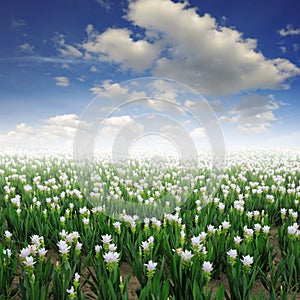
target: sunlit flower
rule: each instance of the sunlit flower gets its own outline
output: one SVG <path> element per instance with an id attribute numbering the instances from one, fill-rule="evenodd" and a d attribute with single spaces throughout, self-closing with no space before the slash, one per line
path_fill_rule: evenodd
<path id="1" fill-rule="evenodd" d="M 242 262 L 245 269 L 246 270 L 250 270 L 251 266 L 253 263 L 253 257 L 252 257 L 249 255 L 245 256 L 244 255 L 242 260 L 241 258 L 241 262 Z"/>

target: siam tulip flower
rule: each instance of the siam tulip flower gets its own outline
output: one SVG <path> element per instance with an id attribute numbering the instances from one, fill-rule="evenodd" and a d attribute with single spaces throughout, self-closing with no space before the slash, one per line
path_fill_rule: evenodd
<path id="1" fill-rule="evenodd" d="M 103 247 L 99 245 L 95 245 L 96 258 L 100 257 L 99 256 L 99 254 L 102 248 Z"/>
<path id="2" fill-rule="evenodd" d="M 262 227 L 261 224 L 257 223 L 255 224 L 254 225 L 254 230 L 257 235 L 260 233 Z"/>
<path id="3" fill-rule="evenodd" d="M 260 212 L 256 210 L 253 212 L 254 218 L 254 220 L 257 220 L 259 218 L 260 214 Z"/>
<path id="4" fill-rule="evenodd" d="M 11 240 L 12 234 L 10 231 L 6 230 L 4 233 L 5 240 L 8 242 L 12 241 Z"/>
<path id="5" fill-rule="evenodd" d="M 207 226 L 208 234 L 210 236 L 212 236 L 215 232 L 217 230 L 214 226 L 210 224 L 210 225 Z"/>
<path id="6" fill-rule="evenodd" d="M 287 231 L 288 229 L 288 236 L 293 240 L 295 239 L 296 235 L 296 234 L 298 230 L 299 225 L 296 223 L 295 222 L 292 226 L 288 226 Z"/>
<path id="7" fill-rule="evenodd" d="M 253 238 L 253 229 L 247 228 L 247 226 L 244 226 L 244 232 L 245 238 L 247 243 L 251 242 Z"/>
<path id="8" fill-rule="evenodd" d="M 209 281 L 211 276 L 211 272 L 213 271 L 213 267 L 211 262 L 207 261 L 204 261 L 202 268 L 202 269 L 204 273 L 204 275 L 207 280 L 208 281 Z"/>
<path id="9" fill-rule="evenodd" d="M 67 289 L 67 293 L 69 294 L 70 299 L 76 299 L 77 296 L 76 293 L 74 286 L 70 286 L 72 287 L 69 289 Z"/>
<path id="10" fill-rule="evenodd" d="M 3 254 L 9 258 L 11 258 L 12 254 L 12 253 L 11 249 L 3 249 Z"/>
<path id="11" fill-rule="evenodd" d="M 187 250 L 180 252 L 181 259 L 182 257 L 183 266 L 185 267 L 189 267 L 192 263 L 191 259 L 192 259 L 194 255 L 193 255 L 191 251 Z"/>
<path id="12" fill-rule="evenodd" d="M 225 204 L 221 202 L 218 204 L 218 210 L 219 208 L 220 212 L 223 212 L 225 208 Z"/>
<path id="13" fill-rule="evenodd" d="M 19 256 L 24 259 L 27 257 L 31 254 L 31 250 L 29 246 L 27 247 L 22 249 Z"/>
<path id="14" fill-rule="evenodd" d="M 264 235 L 264 236 L 268 236 L 268 235 L 270 232 L 270 226 L 265 225 L 265 226 L 262 227 L 262 231 Z"/>
<path id="15" fill-rule="evenodd" d="M 112 272 L 117 265 L 120 258 L 119 257 L 119 253 L 110 251 L 107 253 L 106 253 L 103 255 L 105 263 L 107 264 L 107 269 L 110 271 L 108 272 Z"/>
<path id="16" fill-rule="evenodd" d="M 75 246 L 75 251 L 77 255 L 79 255 L 81 251 L 82 247 L 82 243 L 78 242 L 77 242 Z"/>
<path id="17" fill-rule="evenodd" d="M 235 249 L 229 249 L 231 250 L 227 251 L 227 255 L 229 256 L 230 262 L 232 266 L 234 265 L 237 255 L 237 250 Z"/>
<path id="18" fill-rule="evenodd" d="M 292 213 L 291 215 L 293 220 L 295 223 L 298 217 L 298 212 L 292 212 Z"/>
<path id="19" fill-rule="evenodd" d="M 67 239 L 66 238 L 68 234 L 69 233 L 64 230 L 66 229 L 63 229 L 59 234 L 61 238 L 61 239 L 65 240 L 63 239 Z"/>
<path id="20" fill-rule="evenodd" d="M 153 277 L 157 264 L 157 263 L 152 261 L 151 259 L 148 263 L 149 264 L 143 264 L 146 266 L 147 270 L 147 275 L 148 279 L 151 279 Z"/>
<path id="21" fill-rule="evenodd" d="M 37 247 L 38 248 L 44 245 L 44 238 L 42 237 L 37 236 L 39 235 L 35 235 L 31 236 L 31 243 Z"/>
<path id="22" fill-rule="evenodd" d="M 116 251 L 117 247 L 115 244 L 109 244 L 108 249 L 108 250 L 113 252 Z"/>
<path id="23" fill-rule="evenodd" d="M 45 248 L 41 248 L 39 249 L 38 250 L 38 254 L 40 259 L 44 259 L 45 255 L 46 257 L 47 251 Z"/>
<path id="24" fill-rule="evenodd" d="M 76 290 L 79 286 L 79 281 L 81 276 L 76 272 L 74 275 L 74 276 L 73 284 L 75 288 Z"/>
<path id="25" fill-rule="evenodd" d="M 29 269 L 33 268 L 33 267 L 36 262 L 35 262 L 33 257 L 32 256 L 29 256 L 25 257 L 25 261 L 24 259 L 23 262 L 26 268 L 27 267 Z"/>
<path id="26" fill-rule="evenodd" d="M 251 265 L 253 264 L 253 257 L 249 256 L 248 254 L 247 256 L 243 256 L 243 260 L 242 258 L 241 261 L 243 264 L 245 270 L 248 271 L 251 269 Z"/>
<path id="27" fill-rule="evenodd" d="M 63 257 L 63 261 L 66 261 L 67 260 L 69 251 L 71 247 L 68 245 L 66 241 L 62 240 L 60 240 L 57 244 L 57 245 L 59 248 L 59 252 L 62 256 Z"/>
<path id="28" fill-rule="evenodd" d="M 253 212 L 251 211 L 249 211 L 246 213 L 249 220 L 251 220 L 253 216 Z"/>
<path id="29" fill-rule="evenodd" d="M 229 229 L 231 225 L 228 221 L 224 221 L 221 223 L 222 227 L 225 231 Z"/>
<path id="30" fill-rule="evenodd" d="M 241 242 L 242 242 L 242 238 L 239 236 L 235 237 L 234 238 L 234 242 L 236 247 L 238 248 L 239 247 Z"/>
<path id="31" fill-rule="evenodd" d="M 149 242 L 147 241 L 143 241 L 141 246 L 142 246 L 144 252 L 150 252 Z"/>
<path id="32" fill-rule="evenodd" d="M 90 221 L 90 219 L 86 217 L 85 216 L 82 220 L 83 223 L 85 228 L 87 228 L 88 225 Z"/>
<path id="33" fill-rule="evenodd" d="M 112 240 L 111 235 L 105 234 L 107 235 L 103 235 L 101 236 L 104 249 L 107 250 L 109 245 L 111 241 Z"/>
<path id="34" fill-rule="evenodd" d="M 116 221 L 116 222 L 113 223 L 114 228 L 118 235 L 119 234 L 121 233 L 121 223 Z"/>

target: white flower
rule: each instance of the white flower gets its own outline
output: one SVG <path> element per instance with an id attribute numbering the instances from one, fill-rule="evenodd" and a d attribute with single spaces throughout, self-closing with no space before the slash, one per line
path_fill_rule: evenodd
<path id="1" fill-rule="evenodd" d="M 82 247 L 82 243 L 78 242 L 77 243 L 75 247 L 75 250 L 78 251 L 80 251 Z"/>
<path id="2" fill-rule="evenodd" d="M 235 260 L 237 256 L 237 250 L 235 249 L 229 249 L 231 250 L 227 251 L 227 254 L 230 258 L 231 259 Z"/>
<path id="3" fill-rule="evenodd" d="M 252 219 L 253 215 L 253 212 L 249 211 L 247 213 L 247 217 L 250 219 Z"/>
<path id="4" fill-rule="evenodd" d="M 154 242 L 154 237 L 152 236 L 151 235 L 148 239 L 148 243 L 151 244 L 155 243 Z"/>
<path id="5" fill-rule="evenodd" d="M 40 247 L 41 243 L 41 242 L 43 239 L 43 237 L 39 237 L 38 235 L 33 235 L 32 237 L 31 235 L 31 240 L 32 244 L 36 245 L 36 247 Z"/>
<path id="6" fill-rule="evenodd" d="M 9 249 L 3 249 L 3 254 L 8 256 L 8 258 L 10 258 L 12 254 L 12 251 Z"/>
<path id="7" fill-rule="evenodd" d="M 105 234 L 107 235 L 102 235 L 101 238 L 102 238 L 102 242 L 105 244 L 109 244 L 111 241 L 112 240 L 111 235 Z"/>
<path id="8" fill-rule="evenodd" d="M 83 220 L 82 220 L 84 225 L 88 225 L 90 220 L 89 218 L 84 217 Z"/>
<path id="9" fill-rule="evenodd" d="M 22 249 L 20 253 L 20 257 L 22 258 L 26 258 L 27 257 L 31 254 L 31 250 L 29 246 L 27 247 Z"/>
<path id="10" fill-rule="evenodd" d="M 107 263 L 115 263 L 119 261 L 119 253 L 110 251 L 109 252 L 104 254 L 103 257 L 104 257 L 104 261 Z"/>
<path id="11" fill-rule="evenodd" d="M 242 258 L 241 261 L 245 267 L 251 267 L 251 266 L 253 263 L 253 257 L 252 257 L 248 255 L 247 256 L 243 256 L 243 260 Z"/>
<path id="12" fill-rule="evenodd" d="M 12 233 L 10 231 L 6 230 L 4 233 L 4 235 L 6 239 L 10 239 L 12 237 Z"/>
<path id="13" fill-rule="evenodd" d="M 147 241 L 143 241 L 142 243 L 142 247 L 144 251 L 150 251 L 149 244 L 149 242 Z"/>
<path id="14" fill-rule="evenodd" d="M 71 299 L 75 299 L 76 295 L 75 289 L 74 286 L 70 286 L 72 287 L 69 289 L 67 289 L 67 293 L 68 293 Z"/>
<path id="15" fill-rule="evenodd" d="M 295 235 L 298 229 L 299 225 L 296 223 L 295 222 L 292 226 L 288 226 L 287 231 L 288 229 L 288 234 L 291 235 Z"/>
<path id="16" fill-rule="evenodd" d="M 148 263 L 149 264 L 144 264 L 146 267 L 148 271 L 153 272 L 155 269 L 157 265 L 157 263 L 152 261 L 151 259 Z"/>
<path id="17" fill-rule="evenodd" d="M 208 232 L 212 234 L 214 234 L 214 233 L 216 230 L 213 225 L 208 225 L 207 228 Z"/>
<path id="18" fill-rule="evenodd" d="M 121 229 L 121 223 L 119 222 L 114 222 L 113 225 L 116 231 L 117 230 L 119 233 Z"/>
<path id="19" fill-rule="evenodd" d="M 102 248 L 103 247 L 99 245 L 95 245 L 95 252 L 98 253 L 99 253 Z"/>
<path id="20" fill-rule="evenodd" d="M 234 243 L 237 245 L 239 245 L 242 241 L 241 237 L 239 236 L 235 237 L 234 238 Z"/>
<path id="21" fill-rule="evenodd" d="M 195 247 L 195 246 L 199 246 L 200 242 L 201 244 L 200 236 L 195 236 L 197 237 L 192 237 L 191 240 L 192 245 Z"/>
<path id="22" fill-rule="evenodd" d="M 256 233 L 260 232 L 262 226 L 260 225 L 262 224 L 257 223 L 255 224 L 254 225 L 254 229 Z"/>
<path id="23" fill-rule="evenodd" d="M 118 247 L 114 244 L 109 244 L 108 249 L 108 250 L 114 252 L 117 248 Z"/>
<path id="24" fill-rule="evenodd" d="M 68 245 L 66 241 L 62 240 L 60 240 L 57 244 L 57 245 L 59 248 L 59 252 L 64 255 L 67 254 L 68 254 L 69 251 L 71 247 L 69 246 Z"/>
<path id="25" fill-rule="evenodd" d="M 35 263 L 34 260 L 32 256 L 27 256 L 23 262 L 25 266 L 30 267 L 28 268 L 32 268 L 33 267 Z"/>
<path id="26" fill-rule="evenodd" d="M 266 226 L 263 226 L 262 230 L 264 234 L 269 234 L 270 230 L 270 226 L 264 225 Z"/>
<path id="27" fill-rule="evenodd" d="M 40 248 L 39 250 L 38 248 L 38 253 L 40 257 L 44 257 L 46 255 L 47 251 L 47 250 L 44 249 L 46 248 Z"/>
<path id="28" fill-rule="evenodd" d="M 186 250 L 181 252 L 181 257 L 183 261 L 183 262 L 187 262 L 191 260 L 194 255 L 193 255 L 191 251 Z"/>
<path id="29" fill-rule="evenodd" d="M 207 261 L 204 261 L 202 269 L 203 269 L 204 273 L 211 273 L 213 269 L 212 263 Z"/>
<path id="30" fill-rule="evenodd" d="M 64 230 L 66 229 L 63 229 L 59 234 L 62 239 L 66 238 L 68 234 L 69 233 Z"/>
<path id="31" fill-rule="evenodd" d="M 225 230 L 229 229 L 231 225 L 230 224 L 228 221 L 224 221 L 220 224 L 222 224 L 222 226 Z"/>
<path id="32" fill-rule="evenodd" d="M 222 211 L 225 209 L 225 204 L 221 202 L 218 204 L 218 208 L 221 212 Z"/>
<path id="33" fill-rule="evenodd" d="M 77 282 L 79 281 L 80 277 L 80 275 L 76 272 L 74 276 L 74 281 Z"/>

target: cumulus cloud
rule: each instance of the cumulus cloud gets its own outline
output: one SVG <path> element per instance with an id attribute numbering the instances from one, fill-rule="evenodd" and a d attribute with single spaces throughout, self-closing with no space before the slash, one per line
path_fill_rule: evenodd
<path id="1" fill-rule="evenodd" d="M 300 69 L 286 59 L 268 59 L 256 49 L 258 42 L 254 39 L 244 38 L 241 32 L 234 29 L 218 25 L 215 19 L 208 14 L 200 16 L 194 8 L 187 8 L 187 2 L 175 3 L 169 0 L 140 0 L 138 1 L 130 2 L 127 17 L 133 24 L 151 32 L 156 32 L 164 41 L 167 54 L 158 59 L 153 69 L 155 75 L 173 78 L 189 84 L 205 95 L 221 95 L 237 93 L 243 90 L 262 88 L 277 88 L 287 79 L 300 73 Z"/>
<path id="2" fill-rule="evenodd" d="M 92 25 L 88 25 L 87 29 L 88 39 L 82 45 L 83 49 L 90 55 L 96 56 L 99 60 L 114 63 L 120 64 L 124 67 L 138 71 L 142 71 L 150 67 L 154 60 L 158 56 L 160 49 L 159 44 L 152 44 L 145 40 L 133 38 L 133 32 L 125 28 L 110 28 L 100 34 L 94 29 Z"/>
<path id="3" fill-rule="evenodd" d="M 205 131 L 204 129 L 199 127 L 200 128 L 196 128 L 194 129 L 190 132 L 190 136 L 194 139 L 200 139 L 205 137 Z"/>
<path id="4" fill-rule="evenodd" d="M 300 69 L 287 59 L 279 58 L 270 59 L 257 49 L 257 40 L 243 36 L 237 29 L 226 27 L 226 22 L 217 23 L 216 19 L 208 14 L 200 15 L 195 8 L 189 7 L 188 2 L 174 2 L 170 0 L 138 0 L 130 1 L 125 17 L 133 25 L 132 30 L 125 28 L 109 28 L 102 32 L 98 32 L 91 23 L 86 28 L 87 38 L 78 45 L 67 45 L 63 35 L 57 38 L 58 51 L 63 55 L 88 60 L 97 59 L 102 62 L 107 62 L 119 66 L 123 70 L 132 70 L 138 72 L 150 71 L 152 75 L 171 78 L 185 83 L 206 96 L 217 96 L 232 95 L 246 90 L 286 88 L 288 79 L 300 74 Z M 279 34 L 283 36 L 299 34 L 299 30 L 289 25 L 284 29 L 279 30 Z M 102 5 L 107 5 L 108 1 L 96 0 Z M 93 73 L 97 68 L 90 67 Z M 98 89 L 94 88 L 92 92 L 96 93 Z M 138 34 L 133 30 L 138 28 Z M 282 47 L 282 51 L 286 51 L 286 48 Z"/>
<path id="5" fill-rule="evenodd" d="M 247 96 L 231 110 L 228 116 L 222 116 L 219 120 L 225 123 L 232 123 L 237 125 L 237 129 L 240 133 L 251 134 L 267 133 L 273 122 L 278 119 L 273 112 L 279 109 L 279 103 L 271 96 L 263 96 L 252 94 Z"/>
<path id="6" fill-rule="evenodd" d="M 108 11 L 110 10 L 113 3 L 111 2 L 113 1 L 107 0 L 96 0 L 97 3 L 101 5 L 100 6 L 107 10 Z"/>
<path id="7" fill-rule="evenodd" d="M 35 46 L 33 46 L 28 43 L 24 43 L 20 45 L 19 44 L 19 49 L 21 52 L 30 53 L 33 51 L 34 47 Z"/>
<path id="8" fill-rule="evenodd" d="M 61 55 L 68 57 L 79 58 L 83 56 L 83 55 L 80 50 L 73 46 L 66 43 L 63 35 L 60 35 L 54 39 L 55 44 L 58 51 Z"/>
<path id="9" fill-rule="evenodd" d="M 294 35 L 299 35 L 300 33 L 300 28 L 294 28 L 293 25 L 289 24 L 288 24 L 285 29 L 281 29 L 278 31 L 279 35 L 285 37 L 283 36 Z"/>
<path id="10" fill-rule="evenodd" d="M 61 87 L 65 87 L 69 86 L 70 83 L 68 78 L 66 77 L 60 76 L 62 77 L 55 77 L 56 83 L 57 86 Z"/>
<path id="11" fill-rule="evenodd" d="M 72 146 L 72 142 L 77 129 L 85 130 L 88 134 L 90 128 L 90 124 L 79 119 L 77 115 L 73 114 L 66 114 L 64 115 L 59 115 L 51 117 L 50 118 L 41 120 L 41 125 L 34 127 L 32 127 L 24 123 L 18 124 L 15 129 L 10 131 L 5 134 L 0 134 L 0 144 L 9 145 L 37 146 L 51 147 L 52 146 Z"/>

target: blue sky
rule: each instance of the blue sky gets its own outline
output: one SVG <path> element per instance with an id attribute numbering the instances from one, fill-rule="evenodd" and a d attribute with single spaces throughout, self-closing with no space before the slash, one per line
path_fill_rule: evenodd
<path id="1" fill-rule="evenodd" d="M 157 76 L 180 81 L 201 93 L 211 104 L 221 124 L 227 146 L 299 146 L 300 136 L 300 20 L 299 15 L 300 3 L 296 0 L 268 1 L 255 1 L 210 0 L 182 2 L 167 0 L 110 1 L 106 0 L 83 0 L 25 1 L 3 1 L 0 13 L 0 123 L 0 141 L 1 145 L 22 143 L 43 144 L 48 140 L 71 145 L 74 132 L 80 123 L 80 115 L 93 98 L 104 89 L 121 90 L 120 82 L 144 76 Z M 195 128 L 188 128 L 193 137 L 197 138 Z"/>

